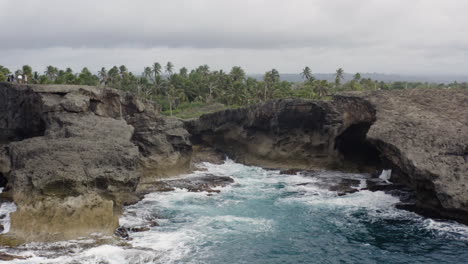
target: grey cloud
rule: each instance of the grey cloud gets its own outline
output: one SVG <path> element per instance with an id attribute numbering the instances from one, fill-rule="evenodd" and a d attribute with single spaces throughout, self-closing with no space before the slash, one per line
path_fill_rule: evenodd
<path id="1" fill-rule="evenodd" d="M 148 65 L 156 59 L 169 60 L 188 66 L 207 63 L 219 68 L 227 68 L 233 65 L 245 66 L 250 72 L 263 72 L 274 66 L 286 72 L 295 72 L 306 64 L 311 64 L 316 71 L 333 71 L 338 65 L 354 71 L 372 71 L 393 72 L 410 71 L 415 73 L 445 71 L 460 71 L 468 66 L 466 51 L 468 40 L 468 17 L 464 14 L 468 7 L 468 1 L 448 0 L 355 0 L 236 0 L 99 0 L 64 1 L 60 0 L 22 0 L 20 5 L 15 0 L 0 0 L 0 23 L 2 30 L 0 37 L 0 64 L 12 67 L 28 63 L 43 67 L 47 64 L 67 65 L 79 68 L 83 65 L 95 66 L 126 63 L 137 71 L 143 65 Z"/>
<path id="2" fill-rule="evenodd" d="M 320 0 L 304 1 L 300 0 L 284 1 L 277 0 L 263 1 L 259 0 L 241 1 L 208 0 L 190 1 L 175 0 L 171 1 L 139 1 L 68 1 L 48 0 L 42 1 L 26 0 L 22 1 L 21 10 L 15 10 L 18 6 L 16 1 L 3 0 L 0 5 L 0 21 L 9 30 L 4 30 L 0 48 L 8 49 L 15 48 L 33 49 L 52 47 L 153 47 L 157 46 L 211 48 L 256 48 L 345 47 L 360 45 L 370 45 L 377 42 L 396 41 L 392 37 L 403 39 L 412 35 L 422 34 L 416 29 L 427 22 L 418 20 L 413 13 L 423 6 L 420 1 L 383 0 L 333 1 Z M 426 1 L 434 3 L 436 9 L 440 1 Z M 399 21 L 407 22 L 404 26 Z M 429 37 L 425 33 L 423 38 Z"/>

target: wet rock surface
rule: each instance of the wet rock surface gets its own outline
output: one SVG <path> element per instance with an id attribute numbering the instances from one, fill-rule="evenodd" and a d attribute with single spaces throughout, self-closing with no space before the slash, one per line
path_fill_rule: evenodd
<path id="1" fill-rule="evenodd" d="M 5 261 L 9 261 L 17 259 L 21 260 L 28 259 L 25 257 L 13 255 L 7 254 L 9 253 L 0 252 L 0 260 Z"/>
<path id="2" fill-rule="evenodd" d="M 141 193 L 142 194 L 153 192 L 164 192 L 173 191 L 177 188 L 178 189 L 186 189 L 190 192 L 200 192 L 217 193 L 221 191 L 212 188 L 219 187 L 223 187 L 235 182 L 231 177 L 210 175 L 202 175 L 204 176 L 191 177 L 180 179 L 158 181 L 150 183 L 145 192 Z"/>
<path id="3" fill-rule="evenodd" d="M 317 171 L 290 169 L 292 170 L 284 170 L 280 171 L 280 174 L 286 174 L 291 175 L 298 174 L 308 178 L 311 178 L 312 182 L 301 183 L 297 186 L 313 186 L 335 192 L 340 196 L 357 192 L 364 188 L 365 184 L 370 177 L 370 175 L 362 174 L 357 174 L 345 173 L 337 171 Z"/>
<path id="4" fill-rule="evenodd" d="M 225 154 L 220 151 L 208 146 L 204 145 L 194 145 L 193 148 L 192 161 L 191 159 L 192 165 L 192 169 L 198 169 L 196 170 L 202 169 L 197 167 L 197 164 L 199 164 L 203 162 L 208 162 L 214 164 L 221 164 L 225 161 L 226 157 L 226 154 Z"/>

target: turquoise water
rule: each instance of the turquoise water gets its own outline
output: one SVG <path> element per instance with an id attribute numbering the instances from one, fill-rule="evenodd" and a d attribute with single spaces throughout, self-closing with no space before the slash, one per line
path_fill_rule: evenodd
<path id="1" fill-rule="evenodd" d="M 333 177 L 358 179 L 364 179 L 363 175 L 323 172 L 318 179 L 299 175 L 282 175 L 277 171 L 268 171 L 260 168 L 245 166 L 228 161 L 222 165 L 203 164 L 206 170 L 198 172 L 193 175 L 212 174 L 222 176 L 231 176 L 236 182 L 231 186 L 220 188 L 220 194 L 192 193 L 182 190 L 166 193 L 152 193 L 137 204 L 128 207 L 120 221 L 124 226 L 139 226 L 147 224 L 149 219 L 157 218 L 160 225 L 145 232 L 131 233 L 130 246 L 107 245 L 95 246 L 82 246 L 86 241 L 70 241 L 60 245 L 70 248 L 67 253 L 53 254 L 52 245 L 29 245 L 30 249 L 27 253 L 32 254 L 33 258 L 15 263 L 270 263 L 468 263 L 468 227 L 452 222 L 436 221 L 394 208 L 399 199 L 380 192 L 361 191 L 344 196 L 325 190 L 323 182 Z M 360 187 L 366 187 L 363 180 Z"/>

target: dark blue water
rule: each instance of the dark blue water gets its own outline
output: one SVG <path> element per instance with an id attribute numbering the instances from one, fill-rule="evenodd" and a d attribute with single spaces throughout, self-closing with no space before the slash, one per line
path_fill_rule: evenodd
<path id="1" fill-rule="evenodd" d="M 120 223 L 129 226 L 144 225 L 150 217 L 158 217 L 160 225 L 146 232 L 132 233 L 131 246 L 107 245 L 78 250 L 70 255 L 51 258 L 33 258 L 34 263 L 269 263 L 400 263 L 468 263 L 468 227 L 456 223 L 430 220 L 395 208 L 398 199 L 382 192 L 363 191 L 339 197 L 335 192 L 327 191 L 323 184 L 328 178 L 339 177 L 363 179 L 363 175 L 324 172 L 318 179 L 299 175 L 282 175 L 275 171 L 267 171 L 259 168 L 245 166 L 228 161 L 223 165 L 205 165 L 208 171 L 195 173 L 199 175 L 205 173 L 234 177 L 235 184 L 221 189 L 221 193 L 210 196 L 205 193 L 190 193 L 183 190 L 167 193 L 150 194 L 138 204 L 128 207 Z"/>
<path id="2" fill-rule="evenodd" d="M 228 162 L 223 165 L 208 165 L 209 173 L 232 176 L 237 184 L 223 189 L 221 193 L 210 197 L 205 194 L 181 192 L 149 195 L 144 202 L 128 210 L 142 213 L 141 208 L 165 218 L 155 232 L 148 234 L 138 234 L 134 245 L 153 248 L 151 242 L 164 243 L 165 238 L 173 236 L 177 239 L 165 241 L 176 247 L 168 249 L 168 254 L 164 261 L 178 263 L 468 263 L 468 227 L 454 223 L 433 221 L 395 208 L 398 199 L 380 192 L 363 191 L 345 196 L 341 196 L 321 188 L 321 179 L 291 175 L 281 175 L 276 171 L 268 171 L 258 168 Z M 142 239 L 148 235 L 154 238 L 140 243 L 137 239 Z M 334 177 L 333 173 L 324 172 L 322 177 Z M 342 177 L 359 178 L 359 175 L 341 175 Z"/>

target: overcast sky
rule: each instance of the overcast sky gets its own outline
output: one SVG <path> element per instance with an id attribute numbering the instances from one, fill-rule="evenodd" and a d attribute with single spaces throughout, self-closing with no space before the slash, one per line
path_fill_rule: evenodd
<path id="1" fill-rule="evenodd" d="M 177 68 L 184 66 L 191 68 L 207 63 L 213 69 L 229 69 L 235 65 L 242 66 L 248 73 L 262 73 L 274 67 L 283 73 L 297 73 L 306 65 L 310 66 L 313 72 L 334 72 L 336 68 L 343 67 L 346 72 L 369 72 L 415 74 L 468 74 L 468 1 L 461 0 L 231 0 L 77 0 L 0 0 L 0 65 L 15 69 L 27 63 L 40 72 L 49 64 L 63 68 L 69 66 L 76 70 L 86 66 L 93 70 L 124 64 L 132 71 L 140 73 L 145 65 L 150 65 L 156 61 L 163 63 L 171 60 Z"/>

